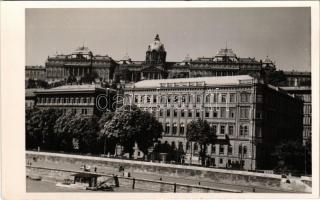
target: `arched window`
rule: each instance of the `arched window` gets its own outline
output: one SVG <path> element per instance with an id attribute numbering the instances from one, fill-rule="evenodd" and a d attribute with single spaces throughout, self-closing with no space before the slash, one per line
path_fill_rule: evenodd
<path id="1" fill-rule="evenodd" d="M 185 126 L 184 123 L 181 123 L 180 126 L 180 133 L 179 131 L 180 135 L 184 135 Z"/>
<path id="2" fill-rule="evenodd" d="M 177 131 L 177 124 L 175 123 L 173 123 L 173 127 L 172 134 L 175 135 L 176 135 Z"/>

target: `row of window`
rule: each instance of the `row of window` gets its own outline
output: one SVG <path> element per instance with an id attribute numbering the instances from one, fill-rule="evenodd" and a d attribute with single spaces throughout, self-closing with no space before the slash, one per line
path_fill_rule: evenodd
<path id="1" fill-rule="evenodd" d="M 213 108 L 211 109 L 207 108 L 202 111 L 200 109 L 192 110 L 191 109 L 185 110 L 181 109 L 183 110 L 178 109 L 178 110 L 162 109 L 159 110 L 159 117 L 182 117 L 194 118 L 194 117 L 198 118 L 202 117 L 207 118 L 227 118 L 234 119 L 236 116 L 236 108 L 230 107 L 232 108 L 224 107 L 220 107 L 218 108 Z M 250 117 L 250 107 L 240 107 L 240 119 L 249 119 Z M 156 116 L 156 108 L 151 108 L 153 109 L 149 109 L 149 112 Z"/>
<path id="2" fill-rule="evenodd" d="M 221 145 L 215 146 L 217 145 L 211 145 L 211 154 L 220 155 L 225 155 L 225 152 L 228 155 L 233 155 L 233 148 L 234 147 L 225 145 Z M 247 146 L 244 145 L 240 145 L 238 148 L 238 153 L 239 157 L 243 158 L 247 156 L 248 153 Z M 192 152 L 199 152 L 199 145 L 196 143 L 193 144 L 193 148 L 191 149 L 189 148 L 191 147 L 190 142 L 187 142 L 186 146 L 186 150 L 189 151 L 191 150 Z M 226 152 L 225 151 L 225 147 L 227 148 L 227 152 Z"/>
<path id="3" fill-rule="evenodd" d="M 193 94 L 189 95 L 185 94 L 186 95 L 163 95 L 159 97 L 156 95 L 135 95 L 134 98 L 134 102 L 137 103 L 160 103 L 164 104 L 179 103 L 202 103 L 203 94 Z M 237 101 L 236 97 L 236 93 L 229 93 L 231 94 L 223 93 L 215 93 L 211 94 L 205 94 L 203 103 L 225 103 L 229 102 L 230 103 L 234 103 Z M 251 94 L 246 92 L 244 92 L 240 94 L 240 101 L 245 103 L 250 101 Z"/>
<path id="4" fill-rule="evenodd" d="M 37 99 L 38 103 L 49 104 L 62 104 L 66 103 L 75 104 L 85 103 L 89 103 L 93 102 L 93 98 L 89 97 L 72 98 L 48 98 L 40 97 Z"/>
<path id="5" fill-rule="evenodd" d="M 234 125 L 226 124 L 220 124 L 210 123 L 210 130 L 213 134 L 217 134 L 228 135 L 233 136 L 235 133 L 235 127 Z M 165 123 L 164 129 L 164 133 L 166 134 L 170 134 L 170 129 L 172 129 L 171 133 L 173 134 L 171 135 L 177 135 L 179 132 L 179 135 L 184 135 L 185 133 L 185 125 L 184 123 L 180 123 L 179 125 L 176 123 L 172 123 L 172 125 L 169 123 Z M 239 127 L 239 136 L 248 136 L 249 134 L 249 125 L 243 124 L 242 123 Z M 178 129 L 179 126 L 179 131 Z"/>

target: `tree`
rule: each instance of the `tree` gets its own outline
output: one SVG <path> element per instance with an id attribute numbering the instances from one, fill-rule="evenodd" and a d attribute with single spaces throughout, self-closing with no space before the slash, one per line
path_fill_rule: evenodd
<path id="1" fill-rule="evenodd" d="M 209 123 L 205 120 L 197 119 L 199 120 L 194 121 L 194 120 L 190 122 L 187 126 L 187 134 L 186 136 L 188 141 L 195 142 L 199 143 L 200 147 L 200 152 L 201 164 L 204 165 L 205 163 L 206 151 L 208 143 L 209 144 L 213 144 L 217 142 L 217 138 L 216 135 L 211 132 L 210 129 Z"/>
<path id="2" fill-rule="evenodd" d="M 95 116 L 90 117 L 69 113 L 68 115 L 62 116 L 58 119 L 56 124 L 54 128 L 57 136 L 61 141 L 59 149 L 65 151 L 76 151 L 80 153 L 98 153 L 100 149 L 96 148 L 91 148 L 97 146 L 98 142 L 99 129 L 98 122 L 98 118 Z"/>
<path id="3" fill-rule="evenodd" d="M 133 107 L 129 109 L 126 107 L 115 112 L 115 113 L 111 120 L 105 124 L 105 133 L 110 137 L 116 138 L 116 141 L 124 147 L 124 151 L 129 153 L 130 157 L 132 155 L 134 143 L 137 142 L 139 149 L 146 154 L 148 149 L 157 139 L 161 137 L 162 130 L 162 126 L 150 113 L 142 111 L 138 107 Z"/>
<path id="4" fill-rule="evenodd" d="M 274 147 L 274 149 L 271 155 L 274 159 L 276 163 L 275 170 L 283 172 L 288 171 L 298 171 L 303 172 L 304 170 L 305 165 L 304 159 L 305 161 L 305 149 L 300 141 L 296 141 L 290 140 L 288 141 L 282 141 Z"/>
<path id="5" fill-rule="evenodd" d="M 45 109 L 41 110 L 37 109 L 33 109 L 31 110 L 27 110 L 26 113 L 26 135 L 27 141 L 26 139 L 27 145 L 26 143 L 27 148 L 34 148 L 40 146 L 44 149 L 51 150 L 55 150 L 58 142 L 56 137 L 54 133 L 54 126 L 56 122 L 56 121 L 62 114 L 62 112 L 58 110 L 54 109 Z"/>

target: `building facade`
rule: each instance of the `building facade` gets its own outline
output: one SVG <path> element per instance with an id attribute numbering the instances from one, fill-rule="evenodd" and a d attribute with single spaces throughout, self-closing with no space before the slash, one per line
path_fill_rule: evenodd
<path id="1" fill-rule="evenodd" d="M 107 55 L 94 55 L 88 48 L 83 46 L 76 49 L 73 53 L 66 55 L 62 55 L 48 56 L 45 66 L 46 68 L 46 77 L 47 81 L 59 81 L 66 80 L 70 77 L 75 78 L 73 79 L 79 80 L 86 75 L 94 73 L 98 76 L 97 77 L 98 81 L 104 81 L 108 82 L 112 79 L 114 70 L 116 63 L 112 58 Z"/>
<path id="2" fill-rule="evenodd" d="M 48 89 L 40 89 L 34 92 L 36 101 L 35 106 L 41 109 L 59 109 L 66 113 L 71 112 L 75 114 L 79 114 L 87 116 L 100 115 L 108 109 L 111 110 L 113 105 L 112 104 L 114 95 L 117 94 L 115 90 L 107 88 L 103 88 L 99 86 L 95 85 L 65 85 L 59 87 Z"/>
<path id="3" fill-rule="evenodd" d="M 30 79 L 35 80 L 46 80 L 46 68 L 42 66 L 26 66 L 25 71 L 25 79 L 28 80 Z"/>
<path id="4" fill-rule="evenodd" d="M 244 169 L 261 169 L 270 167 L 262 161 L 269 156 L 272 147 L 282 138 L 300 138 L 302 130 L 302 104 L 301 100 L 295 98 L 278 89 L 258 83 L 253 77 L 246 75 L 239 76 L 215 77 L 188 78 L 176 79 L 146 80 L 138 82 L 126 88 L 124 93 L 127 104 L 134 104 L 144 110 L 153 114 L 163 126 L 162 142 L 171 144 L 173 146 L 186 152 L 185 162 L 199 164 L 199 152 L 200 148 L 198 144 L 194 142 L 188 142 L 186 138 L 187 128 L 188 123 L 193 120 L 200 119 L 206 120 L 210 123 L 211 131 L 221 139 L 229 138 L 229 144 L 216 144 L 208 146 L 207 153 L 210 158 L 211 165 L 217 167 L 225 167 L 234 162 L 242 163 Z"/>
<path id="5" fill-rule="evenodd" d="M 160 38 L 157 34 L 153 42 L 148 45 L 146 53 L 146 57 L 144 61 L 133 61 L 127 54 L 123 59 L 119 61 L 115 73 L 114 79 L 125 83 L 130 82 L 136 82 L 142 80 L 176 78 L 202 77 L 219 76 L 229 76 L 245 74 L 249 74 L 256 77 L 260 77 L 264 70 L 276 70 L 274 63 L 268 57 L 264 60 L 257 61 L 255 58 L 240 58 L 229 48 L 220 49 L 216 55 L 211 57 L 200 57 L 194 60 L 193 60 L 188 56 L 181 61 L 175 62 L 166 62 L 166 57 L 167 53 L 164 47 L 164 44 L 160 42 Z"/>
<path id="6" fill-rule="evenodd" d="M 312 102 L 311 81 L 311 72 L 288 71 L 284 71 L 287 81 L 286 86 L 281 87 L 282 89 L 291 94 L 303 100 L 304 105 L 303 106 L 303 115 L 304 113 L 303 122 L 303 141 L 304 145 L 307 141 L 311 142 L 312 130 L 311 124 L 312 118 Z"/>

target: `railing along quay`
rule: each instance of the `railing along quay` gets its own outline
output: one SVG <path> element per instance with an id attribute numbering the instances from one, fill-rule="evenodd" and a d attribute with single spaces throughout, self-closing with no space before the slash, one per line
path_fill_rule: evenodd
<path id="1" fill-rule="evenodd" d="M 156 180 L 145 179 L 132 177 L 118 176 L 119 179 L 124 179 L 131 180 L 132 182 L 132 189 L 135 189 L 137 185 L 137 181 L 142 181 L 140 182 L 159 184 L 168 185 L 172 186 L 172 192 L 177 192 L 177 186 L 181 187 L 192 188 L 200 189 L 208 192 L 213 191 L 219 192 L 238 193 L 242 193 L 242 191 L 238 190 L 229 189 L 225 189 L 213 187 L 198 185 L 187 184 L 181 183 L 172 182 Z M 29 165 L 25 166 L 30 169 L 35 169 L 53 171 L 63 172 L 72 173 L 84 173 L 93 175 L 97 175 L 107 177 L 113 177 L 113 175 L 103 173 L 89 172 L 76 170 L 62 169 L 45 167 L 27 166 Z M 143 189 L 149 190 L 148 188 L 140 188 Z"/>

